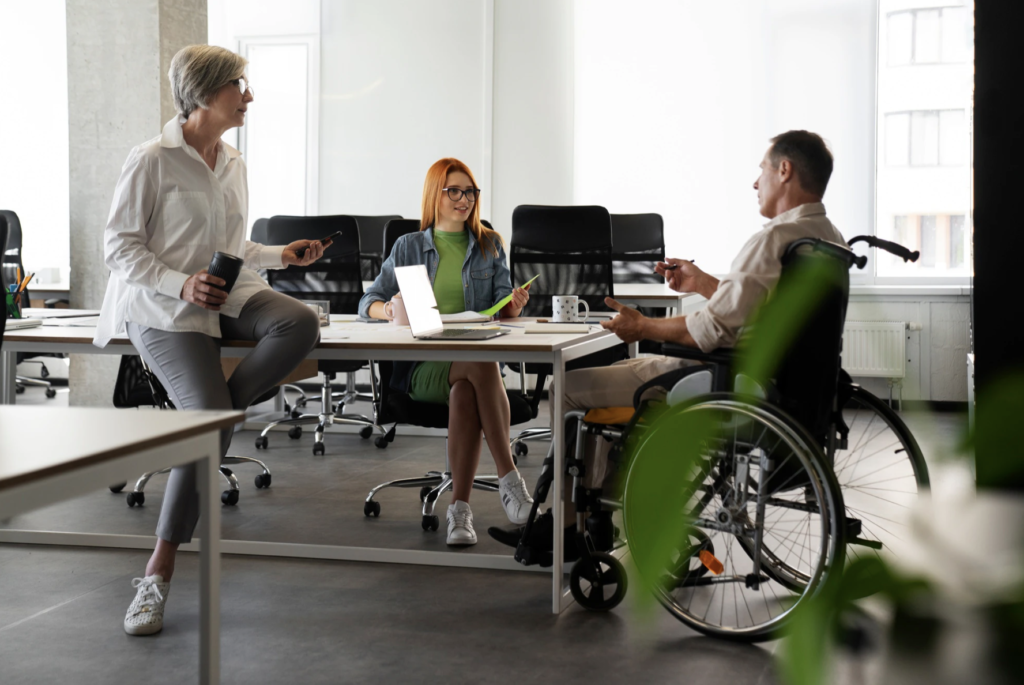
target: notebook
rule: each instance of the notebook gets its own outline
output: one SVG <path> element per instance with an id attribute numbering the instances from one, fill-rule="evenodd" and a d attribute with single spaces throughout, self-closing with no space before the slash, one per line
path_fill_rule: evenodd
<path id="1" fill-rule="evenodd" d="M 20 319 L 8 318 L 6 324 L 6 331 L 9 331 L 34 327 L 40 326 L 42 324 L 42 320 L 38 319 Z"/>

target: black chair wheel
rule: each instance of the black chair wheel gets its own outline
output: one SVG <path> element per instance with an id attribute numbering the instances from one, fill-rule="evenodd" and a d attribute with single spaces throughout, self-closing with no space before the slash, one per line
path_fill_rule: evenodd
<path id="1" fill-rule="evenodd" d="M 292 439 L 299 439 L 302 434 L 302 426 L 294 426 L 289 429 L 288 433 L 288 437 Z"/>
<path id="2" fill-rule="evenodd" d="M 297 409 L 293 409 L 290 413 L 291 418 L 293 419 L 297 419 L 301 417 L 302 416 L 302 412 Z"/>
<path id="3" fill-rule="evenodd" d="M 57 391 L 53 388 L 51 387 L 46 389 L 45 394 L 47 398 L 52 398 L 56 397 Z"/>
<path id="4" fill-rule="evenodd" d="M 236 505 L 239 499 L 239 490 L 227 490 L 222 492 L 221 498 L 222 502 L 225 506 L 232 506 Z"/>
<path id="5" fill-rule="evenodd" d="M 366 426 L 359 431 L 359 436 L 363 439 L 367 439 L 371 437 L 373 433 L 373 428 L 370 426 Z"/>
<path id="6" fill-rule="evenodd" d="M 375 501 L 366 501 L 364 504 L 364 516 L 369 517 L 379 517 L 381 509 L 380 503 Z"/>
<path id="7" fill-rule="evenodd" d="M 16 394 L 24 394 L 26 389 L 25 386 L 18 385 L 20 386 L 16 386 L 16 391 L 15 389 Z"/>
<path id="8" fill-rule="evenodd" d="M 126 500 L 129 507 L 132 508 L 136 506 L 142 506 L 145 501 L 145 496 L 144 492 L 136 492 L 132 491 L 127 494 Z"/>
<path id="9" fill-rule="evenodd" d="M 608 611 L 617 606 L 625 596 L 628 584 L 625 568 L 613 555 L 602 552 L 591 553 L 589 560 L 582 558 L 573 565 L 570 575 L 570 590 L 575 600 L 586 609 L 593 611 Z M 587 588 L 582 587 L 586 582 Z"/>
<path id="10" fill-rule="evenodd" d="M 267 436 L 260 435 L 255 440 L 255 445 L 257 449 L 267 449 L 268 445 L 268 440 Z"/>
<path id="11" fill-rule="evenodd" d="M 520 441 L 515 443 L 514 450 L 514 455 L 520 457 L 524 457 L 528 455 L 529 449 L 528 445 L 524 442 Z"/>
<path id="12" fill-rule="evenodd" d="M 126 483 L 122 482 L 123 483 L 114 484 L 109 486 L 109 490 L 113 493 L 119 493 L 126 487 Z"/>
<path id="13" fill-rule="evenodd" d="M 422 519 L 421 525 L 424 531 L 437 531 L 439 527 L 439 517 L 436 515 L 424 515 Z"/>
<path id="14" fill-rule="evenodd" d="M 256 476 L 254 480 L 256 488 L 259 489 L 269 488 L 271 484 L 272 479 L 272 475 L 269 473 L 261 473 Z"/>
<path id="15" fill-rule="evenodd" d="M 389 442 L 385 436 L 378 436 L 374 441 L 375 446 L 378 448 L 383 449 L 388 446 Z"/>
<path id="16" fill-rule="evenodd" d="M 422 486 L 419 492 L 419 498 L 421 502 L 425 501 L 429 493 L 434 489 L 430 486 Z"/>
<path id="17" fill-rule="evenodd" d="M 314 443 L 313 448 L 313 455 L 325 455 L 325 447 L 324 443 Z"/>

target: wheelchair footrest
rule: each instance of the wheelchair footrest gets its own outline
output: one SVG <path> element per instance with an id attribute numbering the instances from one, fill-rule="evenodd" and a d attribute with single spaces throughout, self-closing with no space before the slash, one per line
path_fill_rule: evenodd
<path id="1" fill-rule="evenodd" d="M 853 538 L 848 541 L 848 544 L 864 546 L 876 550 L 883 550 L 883 545 L 881 542 L 873 540 L 867 540 L 860 538 Z"/>

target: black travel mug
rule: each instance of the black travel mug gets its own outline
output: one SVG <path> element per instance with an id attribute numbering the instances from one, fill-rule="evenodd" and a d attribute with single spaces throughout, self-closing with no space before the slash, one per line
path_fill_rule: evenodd
<path id="1" fill-rule="evenodd" d="M 243 264 L 243 260 L 227 253 L 216 251 L 208 268 L 208 274 L 222 279 L 226 282 L 224 286 L 215 286 L 229 293 L 236 281 Z"/>

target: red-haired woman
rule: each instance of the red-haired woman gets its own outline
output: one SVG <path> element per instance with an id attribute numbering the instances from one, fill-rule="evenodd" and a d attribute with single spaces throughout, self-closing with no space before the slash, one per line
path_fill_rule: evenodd
<path id="1" fill-rule="evenodd" d="M 388 319 L 383 305 L 399 291 L 394 269 L 398 266 L 426 265 L 441 314 L 486 310 L 511 293 L 512 301 L 501 310 L 500 317 L 517 317 L 529 298 L 526 288 L 513 288 L 500 234 L 481 224 L 478 199 L 480 191 L 469 168 L 457 159 L 445 158 L 433 164 L 427 173 L 423 192 L 421 230 L 399 238 L 376 280 L 360 300 L 359 313 L 364 318 Z M 499 475 L 499 497 L 511 522 L 525 524 L 533 501 L 513 461 L 509 445 L 510 409 L 497 362 L 396 362 L 392 387 L 418 401 L 449 405 L 449 460 L 453 482 L 453 498 L 447 513 L 449 545 L 471 545 L 477 542 L 469 500 L 481 453 L 481 436 L 485 436 Z"/>

